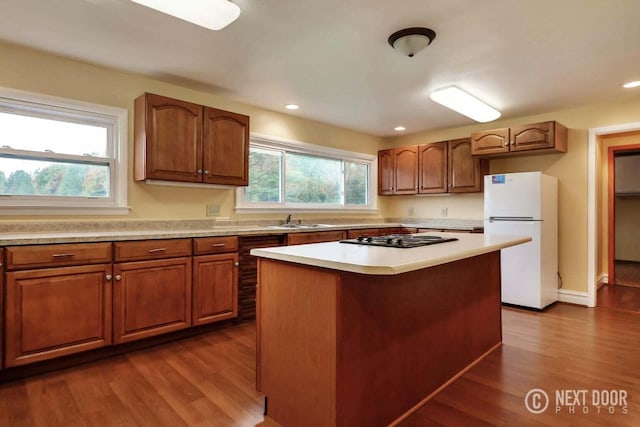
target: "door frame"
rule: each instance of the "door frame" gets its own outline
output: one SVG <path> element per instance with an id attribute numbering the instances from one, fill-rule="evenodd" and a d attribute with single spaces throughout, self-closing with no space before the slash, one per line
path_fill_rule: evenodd
<path id="1" fill-rule="evenodd" d="M 613 146 L 608 148 L 608 281 L 608 285 L 615 285 L 615 155 L 619 153 L 630 152 L 640 152 L 640 144 L 629 144 L 621 146 Z"/>
<path id="2" fill-rule="evenodd" d="M 587 209 L 588 236 L 587 243 L 587 306 L 592 307 L 596 307 L 597 289 L 597 267 L 598 263 L 597 254 L 597 220 L 598 216 L 597 195 L 597 151 L 601 136 L 636 131 L 640 131 L 640 122 L 634 122 L 625 124 L 594 128 L 589 128 L 588 147 L 588 165 L 587 182 L 588 180 Z"/>

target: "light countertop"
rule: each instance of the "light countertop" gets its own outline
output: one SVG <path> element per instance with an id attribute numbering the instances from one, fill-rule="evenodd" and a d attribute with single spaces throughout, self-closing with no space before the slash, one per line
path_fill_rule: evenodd
<path id="1" fill-rule="evenodd" d="M 19 224 L 14 227 L 5 226 L 0 232 L 0 246 L 39 244 L 72 243 L 156 239 L 164 239 L 202 237 L 283 234 L 355 229 L 402 227 L 435 227 L 433 222 L 417 222 L 413 223 L 395 222 L 353 223 L 320 224 L 322 226 L 298 228 L 286 228 L 269 225 L 204 225 L 198 221 L 196 226 L 188 221 L 147 222 L 139 221 L 135 227 L 123 221 L 123 227 L 118 229 L 118 224 L 104 223 L 104 229 L 100 229 L 101 223 L 92 224 L 97 228 L 88 228 L 74 227 L 73 223 L 67 223 L 54 227 L 44 224 L 40 227 L 32 224 L 27 226 Z M 458 228 L 462 230 L 471 230 L 477 227 L 463 221 L 443 227 L 438 223 L 434 223 L 442 228 Z"/>
<path id="2" fill-rule="evenodd" d="M 392 248 L 331 242 L 257 249 L 251 250 L 251 254 L 260 257 L 283 261 L 356 273 L 376 275 L 393 275 L 412 271 L 434 266 L 495 251 L 531 241 L 531 237 L 460 233 L 436 233 L 430 232 L 425 234 L 446 237 L 456 237 L 460 240 L 449 242 L 413 248 Z"/>

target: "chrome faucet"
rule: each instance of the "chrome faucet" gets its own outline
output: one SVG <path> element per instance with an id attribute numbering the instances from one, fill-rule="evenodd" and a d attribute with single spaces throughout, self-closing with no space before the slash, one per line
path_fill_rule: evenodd
<path id="1" fill-rule="evenodd" d="M 287 225 L 291 224 L 291 219 L 292 215 L 290 214 L 288 214 L 286 218 L 285 224 Z"/>

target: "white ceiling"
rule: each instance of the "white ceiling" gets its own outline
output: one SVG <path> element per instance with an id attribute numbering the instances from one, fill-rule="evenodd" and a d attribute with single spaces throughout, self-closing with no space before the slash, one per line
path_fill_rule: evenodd
<path id="1" fill-rule="evenodd" d="M 454 84 L 501 110 L 505 119 L 593 103 L 638 98 L 640 89 L 622 90 L 621 83 L 640 79 L 640 0 L 320 0 L 234 0 L 242 10 L 240 18 L 222 31 L 211 31 L 170 17 L 127 0 L 0 0 L 0 39 L 94 63 L 132 71 L 273 110 L 283 111 L 286 103 L 300 103 L 301 109 L 292 114 L 380 136 L 393 135 L 395 125 L 404 125 L 409 132 L 471 124 L 471 120 L 430 101 L 428 94 L 436 88 Z M 387 44 L 387 36 L 401 28 L 425 25 L 438 33 L 432 45 L 412 58 L 402 56 Z"/>

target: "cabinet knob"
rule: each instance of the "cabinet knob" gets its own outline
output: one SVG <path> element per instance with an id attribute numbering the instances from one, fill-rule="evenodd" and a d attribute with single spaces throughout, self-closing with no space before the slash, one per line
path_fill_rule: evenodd
<path id="1" fill-rule="evenodd" d="M 111 274 L 107 274 L 105 277 L 106 280 L 108 281 L 112 280 L 112 276 Z"/>
<path id="2" fill-rule="evenodd" d="M 202 169 L 198 169 L 197 172 L 198 174 L 202 174 L 203 172 L 203 170 Z"/>
<path id="3" fill-rule="evenodd" d="M 122 277 L 120 276 L 122 275 L 117 274 L 119 275 L 115 275 L 115 279 L 116 281 L 120 281 Z"/>
<path id="4" fill-rule="evenodd" d="M 234 264 L 237 268 L 239 266 L 239 262 L 235 262 Z"/>
<path id="5" fill-rule="evenodd" d="M 209 171 L 208 170 L 204 170 L 204 174 L 207 175 L 209 174 Z"/>

